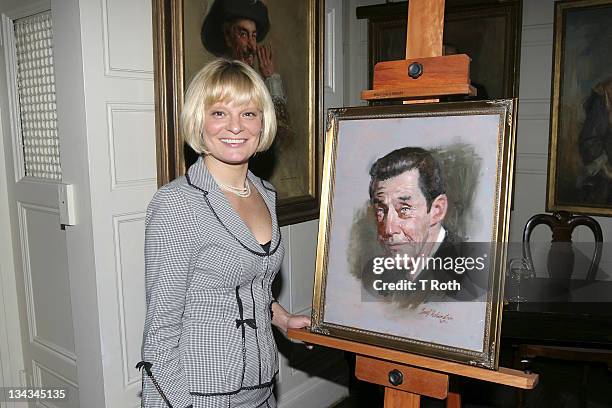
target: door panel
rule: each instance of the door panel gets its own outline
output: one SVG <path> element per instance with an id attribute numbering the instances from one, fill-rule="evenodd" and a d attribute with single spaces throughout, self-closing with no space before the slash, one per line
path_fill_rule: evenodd
<path id="1" fill-rule="evenodd" d="M 55 371 L 35 361 L 33 366 L 35 383 L 43 384 L 47 387 L 57 389 L 65 390 L 67 398 L 63 400 L 53 401 L 52 404 L 46 403 L 44 407 L 70 408 L 79 406 L 79 401 L 78 386 L 72 381 Z"/>
<path id="2" fill-rule="evenodd" d="M 52 351 L 75 362 L 74 336 L 71 316 L 70 291 L 67 268 L 65 232 L 59 228 L 59 214 L 57 208 L 47 207 L 22 202 L 18 202 L 18 207 L 22 255 L 30 342 L 38 347 Z"/>

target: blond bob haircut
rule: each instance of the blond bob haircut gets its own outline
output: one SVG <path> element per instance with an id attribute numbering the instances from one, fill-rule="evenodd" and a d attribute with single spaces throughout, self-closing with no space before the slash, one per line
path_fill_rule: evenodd
<path id="1" fill-rule="evenodd" d="M 209 63 L 198 72 L 190 83 L 186 93 L 181 118 L 181 131 L 185 142 L 198 154 L 208 154 L 203 137 L 207 111 L 209 107 L 218 102 L 231 102 L 240 106 L 253 102 L 262 113 L 262 129 L 258 146 L 257 152 L 265 151 L 272 145 L 276 133 L 277 125 L 274 107 L 271 97 L 263 81 L 258 73 L 248 65 L 240 61 L 223 59 L 218 59 Z"/>

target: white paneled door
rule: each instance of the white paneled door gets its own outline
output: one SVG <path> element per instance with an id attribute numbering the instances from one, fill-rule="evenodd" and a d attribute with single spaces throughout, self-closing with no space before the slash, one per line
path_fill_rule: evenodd
<path id="1" fill-rule="evenodd" d="M 140 360 L 145 311 L 144 272 L 144 222 L 147 205 L 157 188 L 154 89 L 153 82 L 153 65 L 152 1 L 148 0 L 79 0 L 78 7 L 81 30 L 86 137 L 87 141 L 91 223 L 94 238 L 92 248 L 95 259 L 97 313 L 102 361 L 104 404 L 82 392 L 81 403 L 90 407 L 89 402 L 112 408 L 133 408 L 140 406 L 141 374 L 135 367 Z M 69 236 L 69 261 L 82 256 L 70 253 L 72 247 Z"/>
<path id="2" fill-rule="evenodd" d="M 66 233 L 60 222 L 58 187 L 62 180 L 56 110 L 53 52 L 53 23 L 49 4 L 30 1 L 3 1 L 0 6 L 2 17 L 2 53 L 0 57 L 0 105 L 5 165 L 0 171 L 6 182 L 17 292 L 17 312 L 20 323 L 22 348 L 25 370 L 22 377 L 27 386 L 64 389 L 68 396 L 67 400 L 52 402 L 48 401 L 38 406 L 79 407 L 79 396 L 66 239 Z M 5 384 L 12 387 L 25 384 Z"/>

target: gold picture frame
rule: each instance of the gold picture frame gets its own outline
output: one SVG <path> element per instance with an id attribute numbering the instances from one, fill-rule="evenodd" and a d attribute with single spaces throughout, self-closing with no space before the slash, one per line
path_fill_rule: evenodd
<path id="1" fill-rule="evenodd" d="M 515 100 L 488 101 L 344 108 L 329 110 L 327 129 L 312 315 L 312 331 L 318 333 L 493 369 L 497 368 L 503 293 L 503 281 L 509 225 L 515 145 Z M 444 239 L 431 256 L 438 257 L 449 236 L 460 236 L 464 239 L 454 241 L 464 249 L 483 251 L 480 270 L 471 275 L 466 273 L 460 282 L 479 282 L 479 293 L 465 301 L 450 300 L 446 292 L 422 298 L 416 303 L 411 301 L 413 293 L 370 294 L 370 278 L 373 255 L 382 249 L 379 211 L 374 203 L 374 169 L 381 157 L 385 158 L 407 147 L 429 151 L 441 165 L 448 208 L 444 221 Z M 452 273 L 461 273 L 456 262 Z M 386 180 L 397 178 L 392 174 Z"/>
<path id="2" fill-rule="evenodd" d="M 290 120 L 290 142 L 280 139 L 271 152 L 256 157 L 264 174 L 256 174 L 270 180 L 278 191 L 277 210 L 280 225 L 286 225 L 317 218 L 319 210 L 322 141 L 323 73 L 323 21 L 324 5 L 323 0 L 300 0 L 289 2 L 282 0 L 266 0 L 271 27 L 265 40 L 265 44 L 271 44 L 277 69 L 283 81 L 287 94 L 287 109 Z M 200 40 L 200 28 L 214 0 L 153 0 L 154 55 L 158 186 L 163 185 L 185 173 L 186 169 L 195 159 L 195 153 L 181 141 L 179 122 L 184 92 L 191 77 L 207 62 L 216 57 L 206 51 Z M 285 143 L 282 149 L 274 150 L 280 142 Z"/>
<path id="3" fill-rule="evenodd" d="M 552 87 L 546 210 L 608 216 L 612 216 L 612 165 L 606 151 L 606 130 L 609 126 L 605 107 L 612 95 L 612 74 L 609 69 L 612 59 L 610 48 L 612 33 L 609 22 L 612 17 L 612 0 L 607 0 L 555 1 L 554 34 L 554 51 Z"/>

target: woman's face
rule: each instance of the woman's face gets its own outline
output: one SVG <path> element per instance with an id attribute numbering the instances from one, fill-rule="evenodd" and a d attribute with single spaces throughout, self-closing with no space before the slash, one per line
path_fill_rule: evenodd
<path id="1" fill-rule="evenodd" d="M 207 108 L 204 130 L 204 144 L 210 156 L 227 164 L 245 164 L 256 151 L 259 143 L 262 127 L 263 116 L 261 110 L 252 102 L 245 105 L 237 105 L 232 102 L 219 101 Z"/>

